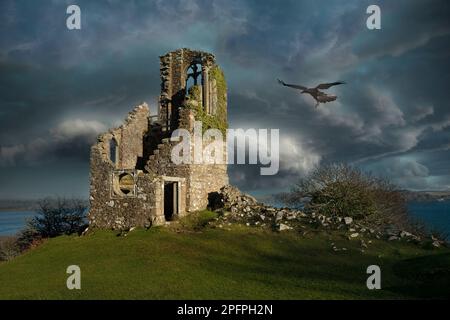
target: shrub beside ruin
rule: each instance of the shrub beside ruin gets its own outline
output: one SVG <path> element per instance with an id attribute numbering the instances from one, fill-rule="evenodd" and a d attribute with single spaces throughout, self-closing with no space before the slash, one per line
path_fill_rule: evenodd
<path id="1" fill-rule="evenodd" d="M 13 258 L 29 248 L 39 244 L 43 239 L 56 237 L 62 235 L 67 235 L 75 233 L 80 233 L 87 227 L 86 216 L 86 212 L 88 207 L 86 201 L 78 199 L 69 199 L 59 197 L 55 198 L 47 198 L 38 202 L 38 206 L 36 210 L 36 216 L 31 219 L 23 230 L 15 237 L 9 237 L 0 240 L 0 260 L 9 260 Z"/>
<path id="2" fill-rule="evenodd" d="M 357 220 L 370 219 L 379 223 L 405 223 L 407 218 L 406 202 L 401 193 L 395 186 L 385 179 L 380 178 L 363 172 L 359 169 L 348 165 L 340 164 L 331 164 L 316 168 L 308 175 L 300 180 L 294 187 L 291 192 L 285 195 L 284 199 L 286 203 L 295 206 L 304 205 L 305 211 L 312 212 L 330 217 L 337 216 L 343 216 L 350 217 Z"/>

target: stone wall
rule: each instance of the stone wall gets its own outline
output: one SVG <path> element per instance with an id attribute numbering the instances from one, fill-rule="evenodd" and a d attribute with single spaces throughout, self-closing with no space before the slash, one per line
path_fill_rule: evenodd
<path id="1" fill-rule="evenodd" d="M 173 146 L 180 141 L 171 141 L 166 137 L 158 147 L 154 154 L 150 156 L 146 166 L 146 171 L 155 176 L 164 176 L 185 178 L 182 184 L 183 191 L 186 195 L 182 204 L 183 211 L 182 214 L 193 211 L 205 209 L 208 203 L 208 194 L 217 191 L 223 186 L 228 184 L 227 164 L 174 164 L 171 160 L 171 151 Z M 183 109 L 180 113 L 180 123 L 179 127 L 188 130 L 193 134 L 195 115 L 194 111 L 187 109 Z M 195 146 L 194 139 L 191 139 L 191 154 L 193 154 Z M 226 148 L 223 153 L 226 154 Z"/>
<path id="2" fill-rule="evenodd" d="M 171 141 L 170 136 L 174 129 L 183 128 L 193 134 L 195 120 L 207 121 L 209 126 L 223 130 L 226 126 L 226 86 L 222 71 L 216 66 L 214 56 L 208 53 L 186 49 L 181 49 L 161 56 L 161 93 L 159 101 L 160 110 L 157 118 L 149 116 L 149 107 L 145 104 L 139 105 L 130 112 L 123 125 L 99 136 L 98 141 L 91 149 L 90 204 L 89 220 L 92 227 L 116 229 L 125 229 L 136 226 L 160 225 L 166 222 L 164 206 L 168 199 L 174 200 L 176 211 L 174 215 L 182 216 L 190 212 L 207 208 L 209 194 L 215 192 L 228 183 L 227 164 L 173 164 L 171 157 L 172 148 L 179 141 Z M 196 63 L 201 64 L 202 83 L 199 85 L 200 95 L 192 96 L 190 102 L 200 106 L 201 110 L 190 109 L 187 103 L 186 89 L 187 69 Z M 117 159 L 112 162 L 110 144 L 111 140 L 117 143 Z M 191 139 L 191 151 L 195 148 L 195 140 Z"/>
<path id="3" fill-rule="evenodd" d="M 171 153 L 172 147 L 178 142 L 172 142 L 166 137 L 150 157 L 145 168 L 149 176 L 160 179 L 159 183 L 160 185 L 159 189 L 163 189 L 163 185 L 164 181 L 171 181 L 170 178 L 179 178 L 180 189 L 181 197 L 179 205 L 179 216 L 185 215 L 187 211 L 186 204 L 186 194 L 188 194 L 188 187 L 186 183 L 186 178 L 189 174 L 189 170 L 188 165 L 181 164 L 177 165 L 171 161 Z M 163 202 L 164 194 L 162 194 L 157 200 L 158 205 L 155 214 L 162 217 L 164 210 Z"/>
<path id="4" fill-rule="evenodd" d="M 121 137 L 120 136 L 119 150 L 120 158 L 119 169 L 133 169 L 137 166 L 138 161 L 143 155 L 143 135 L 147 132 L 149 125 L 148 121 L 149 109 L 147 105 L 143 104 L 134 109 L 128 116 L 123 125 L 119 128 Z"/>
<path id="5" fill-rule="evenodd" d="M 158 181 L 157 177 L 152 177 L 135 168 L 139 157 L 142 157 L 143 147 L 143 137 L 148 127 L 148 118 L 149 110 L 147 104 L 142 104 L 130 112 L 123 125 L 99 136 L 98 141 L 91 149 L 90 168 L 90 208 L 88 217 L 91 226 L 104 228 L 121 229 L 138 225 L 151 225 L 155 220 L 157 208 L 158 190 L 155 185 Z M 135 193 L 130 196 L 118 194 L 114 187 L 114 175 L 123 172 L 129 172 L 134 176 L 136 183 Z M 116 139 L 118 146 L 118 158 L 116 164 L 110 160 L 110 139 Z"/>
<path id="6" fill-rule="evenodd" d="M 162 219 L 157 213 L 157 204 L 156 200 L 161 197 L 160 190 L 154 187 L 158 181 L 140 172 L 137 173 L 136 188 L 136 195 L 133 197 L 116 197 L 111 194 L 111 178 L 113 170 L 104 167 L 96 172 L 95 168 L 91 169 L 91 185 L 90 208 L 88 216 L 89 222 L 92 227 L 123 230 L 135 226 L 143 226 L 147 227 L 163 223 Z M 93 148 L 91 159 L 94 163 L 103 166 L 104 162 L 97 157 L 95 148 Z"/>
<path id="7" fill-rule="evenodd" d="M 160 100 L 160 118 L 167 122 L 171 130 L 178 128 L 184 128 L 193 133 L 194 121 L 202 121 L 204 128 L 214 127 L 224 132 L 227 126 L 227 111 L 226 85 L 222 72 L 215 62 L 215 58 L 212 54 L 200 51 L 195 51 L 185 48 L 166 54 L 160 58 L 162 89 Z M 171 163 L 166 163 L 162 166 L 159 164 L 170 157 L 170 151 L 168 143 L 167 147 L 159 146 L 160 150 L 158 155 L 150 159 L 146 166 L 147 170 L 157 170 L 157 174 L 185 177 L 187 190 L 185 211 L 190 212 L 207 208 L 208 194 L 217 191 L 228 182 L 227 168 L 226 164 L 203 164 L 175 165 Z M 197 93 L 188 96 L 189 101 L 186 100 L 186 89 L 187 69 L 194 63 L 200 63 L 203 81 L 199 86 L 200 90 L 193 91 Z M 191 138 L 191 153 L 195 145 Z"/>
<path id="8" fill-rule="evenodd" d="M 159 101 L 160 111 L 160 118 L 168 127 L 169 131 L 178 128 L 179 116 L 178 112 L 183 104 L 186 93 L 187 70 L 191 65 L 196 63 L 201 64 L 201 75 L 203 79 L 202 87 L 203 89 L 203 104 L 208 111 L 208 106 L 210 99 L 209 92 L 211 85 L 209 78 L 209 71 L 215 63 L 215 58 L 212 54 L 200 51 L 196 51 L 184 48 L 166 54 L 160 57 L 161 87 L 161 93 Z"/>
<path id="9" fill-rule="evenodd" d="M 189 194 L 188 199 L 187 210 L 191 212 L 204 209 L 207 207 L 209 194 L 220 190 L 220 188 L 228 184 L 227 165 L 225 164 L 204 165 L 198 164 L 193 164 L 189 166 L 190 174 L 188 180 Z"/>
<path id="10" fill-rule="evenodd" d="M 149 126 L 148 115 L 149 117 L 149 109 L 147 104 L 144 103 L 136 107 L 129 113 L 123 125 L 116 128 L 111 129 L 106 133 L 99 136 L 97 144 L 102 157 L 105 161 L 110 163 L 116 169 L 135 169 L 138 161 L 143 155 L 143 137 L 147 131 Z M 117 142 L 118 156 L 116 163 L 112 163 L 110 156 L 110 141 L 114 139 Z"/>

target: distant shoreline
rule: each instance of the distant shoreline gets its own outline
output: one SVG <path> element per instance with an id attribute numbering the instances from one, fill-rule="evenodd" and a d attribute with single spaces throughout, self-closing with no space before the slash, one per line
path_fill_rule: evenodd
<path id="1" fill-rule="evenodd" d="M 420 202 L 441 201 L 446 201 L 450 200 L 450 192 L 446 191 L 413 191 L 401 190 L 402 193 L 407 202 L 413 202 L 411 201 Z"/>
<path id="2" fill-rule="evenodd" d="M 17 212 L 32 211 L 36 211 L 35 208 L 25 207 L 10 207 L 4 208 L 0 207 L 0 212 Z"/>
<path id="3" fill-rule="evenodd" d="M 4 199 L 0 200 L 0 212 L 5 212 L 26 211 L 35 211 L 37 206 L 38 201 L 36 200 L 19 200 L 13 199 L 9 200 Z"/>

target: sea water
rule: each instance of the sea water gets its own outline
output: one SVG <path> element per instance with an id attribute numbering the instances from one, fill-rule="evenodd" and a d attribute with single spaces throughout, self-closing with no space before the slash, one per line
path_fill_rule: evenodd
<path id="1" fill-rule="evenodd" d="M 14 235 L 26 226 L 27 220 L 30 219 L 36 215 L 36 213 L 32 211 L 0 211 L 0 236 L 7 236 Z"/>
<path id="2" fill-rule="evenodd" d="M 413 218 L 418 220 L 422 222 L 431 230 L 435 230 L 441 232 L 445 235 L 450 236 L 450 200 L 444 201 L 417 202 L 410 202 L 408 205 L 408 210 L 410 214 Z"/>

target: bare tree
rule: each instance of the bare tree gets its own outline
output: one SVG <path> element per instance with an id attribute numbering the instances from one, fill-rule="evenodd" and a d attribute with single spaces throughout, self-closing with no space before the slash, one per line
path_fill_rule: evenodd
<path id="1" fill-rule="evenodd" d="M 86 224 L 86 213 L 88 207 L 86 201 L 78 199 L 68 199 L 61 197 L 55 198 L 47 198 L 39 201 L 38 205 L 37 214 L 29 223 L 29 227 L 36 231 L 42 238 L 54 237 L 64 234 L 69 234 L 79 232 L 80 228 Z"/>

